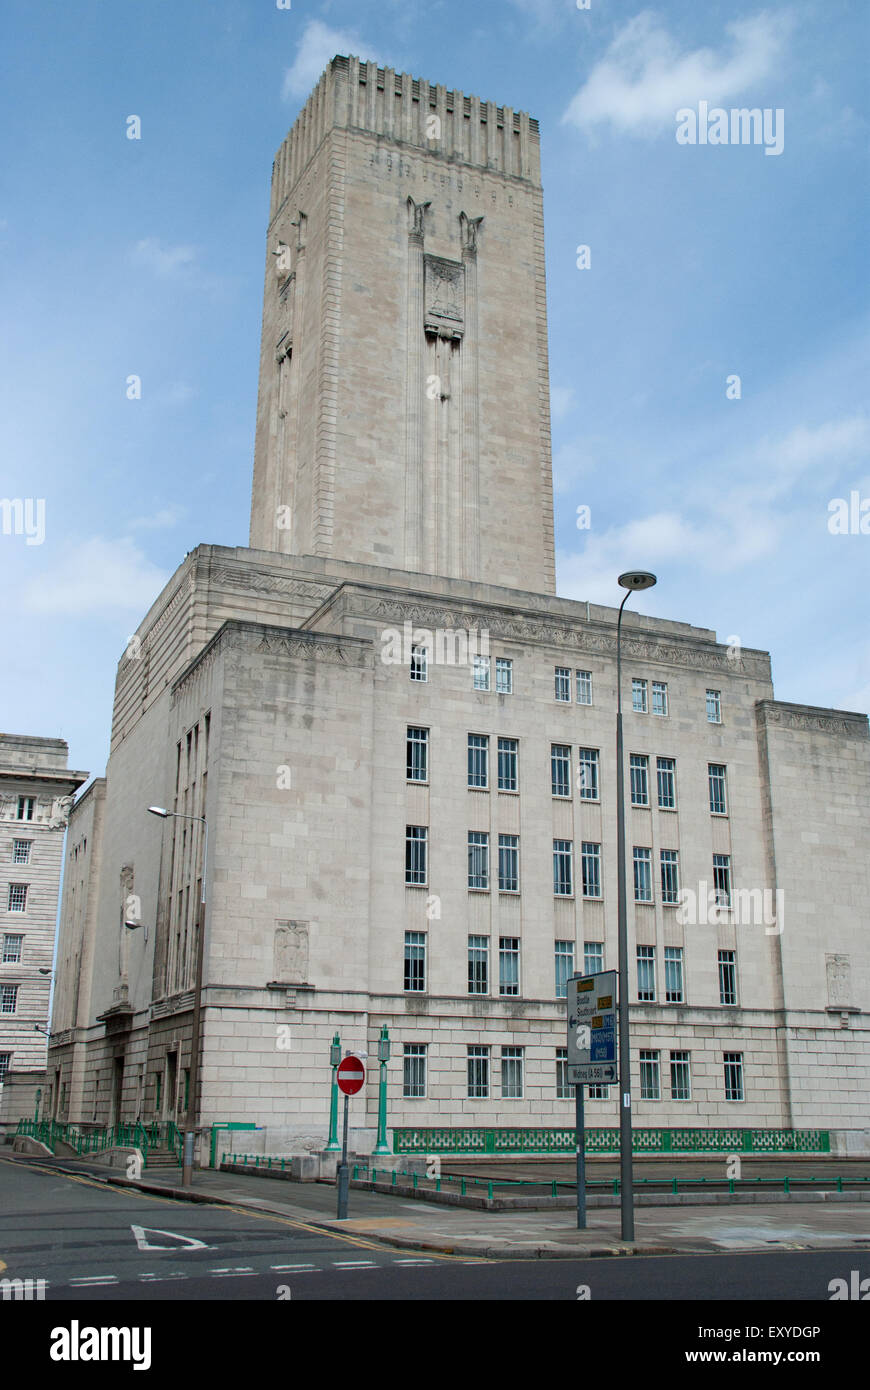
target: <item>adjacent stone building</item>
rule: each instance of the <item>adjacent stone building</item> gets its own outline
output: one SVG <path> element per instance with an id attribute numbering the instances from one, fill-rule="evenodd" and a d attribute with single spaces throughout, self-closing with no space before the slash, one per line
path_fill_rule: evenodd
<path id="1" fill-rule="evenodd" d="M 569 1127 L 574 1111 L 564 1068 L 566 975 L 616 966 L 615 609 L 555 597 L 539 130 L 532 117 L 350 58 L 334 58 L 282 147 L 273 167 L 250 549 L 202 545 L 190 553 L 142 621 L 119 666 L 108 772 L 74 808 L 68 844 L 83 855 L 64 899 L 50 1069 L 58 1078 L 61 1118 L 90 1123 L 187 1117 L 196 943 L 204 922 L 201 1123 L 254 1122 L 273 1149 L 322 1144 L 328 1123 L 331 1036 L 375 1059 L 382 1024 L 390 1029 L 389 1116 L 398 1147 L 476 1146 L 483 1131 Z M 870 741 L 866 716 L 776 702 L 766 653 L 719 644 L 713 631 L 627 611 L 623 627 L 635 1124 L 699 1132 L 696 1148 L 738 1131 L 837 1130 L 855 1147 L 870 1127 L 870 951 L 867 928 Z M 357 1148 L 372 1143 L 377 1103 L 376 1066 L 354 1110 Z M 590 1125 L 617 1125 L 616 1094 L 589 1094 Z"/>
<path id="2" fill-rule="evenodd" d="M 0 1133 L 10 1118 L 35 1114 L 38 1093 L 43 1115 L 51 1105 L 45 1072 L 52 968 L 61 876 L 64 833 L 75 793 L 89 774 L 68 769 L 68 745 L 58 738 L 0 734 Z"/>

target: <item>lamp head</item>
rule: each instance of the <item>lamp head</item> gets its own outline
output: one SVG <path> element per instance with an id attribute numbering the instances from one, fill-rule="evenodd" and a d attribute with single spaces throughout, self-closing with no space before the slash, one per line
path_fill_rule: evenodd
<path id="1" fill-rule="evenodd" d="M 155 806 L 148 806 L 148 812 L 162 818 L 166 818 L 170 816 L 171 813 L 167 810 L 163 808 Z"/>
<path id="2" fill-rule="evenodd" d="M 655 585 L 657 581 L 656 576 L 648 572 L 638 571 L 631 571 L 621 574 L 618 578 L 618 582 L 623 588 L 633 591 L 645 590 Z"/>

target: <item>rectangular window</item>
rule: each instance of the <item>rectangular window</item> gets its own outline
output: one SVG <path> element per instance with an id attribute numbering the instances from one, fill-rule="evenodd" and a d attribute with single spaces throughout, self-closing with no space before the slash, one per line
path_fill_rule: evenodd
<path id="1" fill-rule="evenodd" d="M 730 908 L 731 904 L 731 856 L 724 854 L 713 854 L 713 885 L 716 896 L 716 900 L 719 907 Z"/>
<path id="2" fill-rule="evenodd" d="M 651 903 L 653 899 L 651 867 L 651 849 L 643 847 L 633 847 L 634 886 L 634 901 L 640 903 Z"/>
<path id="3" fill-rule="evenodd" d="M 21 796 L 17 798 L 17 820 L 30 821 L 34 818 L 35 808 L 35 797 Z"/>
<path id="4" fill-rule="evenodd" d="M 555 700 L 562 702 L 571 702 L 571 668 L 555 667 Z"/>
<path id="5" fill-rule="evenodd" d="M 499 862 L 498 866 L 499 876 L 499 892 L 519 892 L 519 839 L 517 835 L 499 833 L 498 840 Z"/>
<path id="6" fill-rule="evenodd" d="M 675 775 L 675 759 L 667 757 L 658 757 L 657 762 L 657 775 L 658 803 L 659 809 L 676 810 Z"/>
<path id="7" fill-rule="evenodd" d="M 732 950 L 718 950 L 718 970 L 720 1001 L 720 1005 L 737 1005 L 736 977 L 736 952 Z"/>
<path id="8" fill-rule="evenodd" d="M 711 814 L 727 815 L 726 766 L 717 764 L 708 764 L 709 797 Z"/>
<path id="9" fill-rule="evenodd" d="M 559 797 L 571 797 L 571 769 L 570 746 L 558 744 L 551 744 L 551 781 L 552 795 Z"/>
<path id="10" fill-rule="evenodd" d="M 593 699 L 592 672 L 581 670 L 577 670 L 576 675 L 576 695 L 577 703 L 585 705 L 592 705 Z"/>
<path id="11" fill-rule="evenodd" d="M 489 741 L 488 736 L 469 733 L 468 738 L 467 763 L 468 787 L 484 789 L 488 787 L 488 759 Z"/>
<path id="12" fill-rule="evenodd" d="M 404 939 L 404 991 L 409 992 L 425 992 L 426 938 L 426 933 L 406 931 Z"/>
<path id="13" fill-rule="evenodd" d="M 428 678 L 428 653 L 425 646 L 414 644 L 411 649 L 410 670 L 410 680 L 415 681 L 426 682 Z"/>
<path id="14" fill-rule="evenodd" d="M 485 936 L 473 935 L 468 937 L 468 993 L 474 995 L 487 995 L 489 991 L 489 938 Z"/>
<path id="15" fill-rule="evenodd" d="M 592 800 L 597 801 L 599 797 L 599 754 L 598 749 L 578 748 L 578 785 L 580 799 Z"/>
<path id="16" fill-rule="evenodd" d="M 427 1044 L 403 1044 L 403 1098 L 410 1099 L 426 1098 L 426 1076 Z"/>
<path id="17" fill-rule="evenodd" d="M 574 942 L 567 940 L 556 940 L 555 945 L 555 993 L 557 998 L 565 998 L 567 994 L 567 980 L 574 972 Z"/>
<path id="18" fill-rule="evenodd" d="M 638 1001 L 643 1002 L 654 1002 L 656 998 L 655 963 L 655 947 L 646 945 L 637 945 L 637 954 Z"/>
<path id="19" fill-rule="evenodd" d="M 660 1063 L 659 1052 L 655 1050 L 641 1049 L 639 1057 L 640 1063 L 641 1100 L 660 1100 Z"/>
<path id="20" fill-rule="evenodd" d="M 744 1101 L 743 1054 L 735 1052 L 727 1052 L 723 1054 L 724 1070 L 724 1081 L 725 1099 L 731 1101 Z"/>
<path id="21" fill-rule="evenodd" d="M 16 839 L 13 842 L 13 851 L 12 862 L 16 864 L 29 864 L 33 841 Z"/>
<path id="22" fill-rule="evenodd" d="M 574 1095 L 574 1087 L 567 1082 L 567 1047 L 556 1047 L 556 1099 L 571 1099 Z"/>
<path id="23" fill-rule="evenodd" d="M 473 679 L 473 689 L 480 691 L 490 691 L 490 658 L 487 656 L 475 656 L 472 663 Z"/>
<path id="24" fill-rule="evenodd" d="M 10 1068 L 12 1053 L 5 1052 L 0 1054 L 0 1085 L 1 1087 Z M 567 1054 L 567 1049 L 564 1050 Z"/>
<path id="25" fill-rule="evenodd" d="M 425 728 L 410 726 L 407 728 L 406 747 L 406 777 L 408 781 L 421 782 L 428 782 L 428 746 L 429 730 Z"/>
<path id="26" fill-rule="evenodd" d="M 518 938 L 510 937 L 502 937 L 499 941 L 499 995 L 504 996 L 518 996 L 520 992 L 519 978 L 520 958 L 520 942 Z"/>
<path id="27" fill-rule="evenodd" d="M 20 963 L 22 954 L 23 935 L 19 934 L 5 934 L 3 940 L 2 963 Z"/>
<path id="28" fill-rule="evenodd" d="M 677 1101 L 689 1101 L 691 1097 L 690 1056 L 689 1052 L 680 1050 L 670 1052 L 670 1077 L 671 1099 Z"/>
<path id="29" fill-rule="evenodd" d="M 679 874 L 678 851 L 672 850 L 661 850 L 660 856 L 662 903 L 668 905 L 677 905 L 679 900 Z"/>
<path id="30" fill-rule="evenodd" d="M 600 899 L 602 895 L 601 888 L 601 844 L 593 842 L 582 842 L 581 864 L 582 878 L 582 893 L 585 898 Z"/>
<path id="31" fill-rule="evenodd" d="M 428 828 L 419 826 L 407 826 L 406 831 L 406 850 L 405 881 L 406 885 L 422 886 L 427 883 L 427 858 Z"/>
<path id="32" fill-rule="evenodd" d="M 651 707 L 653 715 L 668 716 L 668 702 L 667 683 L 652 681 L 652 702 Z"/>
<path id="33" fill-rule="evenodd" d="M 502 1046 L 501 1051 L 501 1086 L 503 1099 L 523 1099 L 523 1061 L 524 1051 L 523 1047 L 511 1046 Z"/>
<path id="34" fill-rule="evenodd" d="M 665 946 L 664 951 L 666 1003 L 684 1003 L 683 954 L 683 947 Z"/>
<path id="35" fill-rule="evenodd" d="M 5 1014 L 12 1014 L 16 1012 L 17 1003 L 18 985 L 4 985 L 0 986 L 0 1013 Z"/>
<path id="36" fill-rule="evenodd" d="M 489 1064 L 490 1050 L 488 1046 L 480 1045 L 468 1045 L 467 1050 L 467 1099 L 487 1099 L 489 1095 Z"/>
<path id="37" fill-rule="evenodd" d="M 609 1085 L 605 1084 L 590 1084 L 587 1090 L 588 1099 L 593 1100 L 605 1100 L 609 1099 Z"/>
<path id="38" fill-rule="evenodd" d="M 16 912 L 23 913 L 26 909 L 28 885 L 22 884 L 9 884 L 7 908 L 11 912 Z"/>
<path id="39" fill-rule="evenodd" d="M 554 896 L 573 896 L 572 849 L 572 841 L 559 839 L 553 841 L 553 856 Z"/>
<path id="40" fill-rule="evenodd" d="M 468 888 L 484 890 L 489 889 L 489 832 L 468 831 Z"/>
<path id="41" fill-rule="evenodd" d="M 518 740 L 513 738 L 500 738 L 498 740 L 498 790 L 514 792 L 518 791 Z"/>
<path id="42" fill-rule="evenodd" d="M 647 680 L 633 677 L 632 682 L 632 708 L 634 712 L 643 713 L 648 713 L 647 690 Z"/>
<path id="43" fill-rule="evenodd" d="M 600 973 L 604 970 L 604 942 L 585 941 L 584 946 L 584 974 L 588 975 Z"/>
<path id="44" fill-rule="evenodd" d="M 646 755 L 630 754 L 630 779 L 631 801 L 632 806 L 643 807 L 649 807 L 649 760 Z"/>
<path id="45" fill-rule="evenodd" d="M 496 692 L 500 694 L 505 694 L 512 693 L 512 659 L 502 658 L 496 658 Z"/>
<path id="46" fill-rule="evenodd" d="M 721 723 L 721 695 L 719 690 L 706 689 L 706 714 L 708 722 L 716 724 Z"/>

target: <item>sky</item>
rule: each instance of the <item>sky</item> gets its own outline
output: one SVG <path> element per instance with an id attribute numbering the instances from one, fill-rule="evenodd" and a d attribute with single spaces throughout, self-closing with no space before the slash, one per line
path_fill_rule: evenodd
<path id="1" fill-rule="evenodd" d="M 541 123 L 547 265 L 558 593 L 615 605 L 621 569 L 651 568 L 659 585 L 631 602 L 640 611 L 716 629 L 720 639 L 770 651 L 778 699 L 862 711 L 870 709 L 870 643 L 866 590 L 870 533 L 866 89 L 870 12 L 863 0 L 809 0 L 771 5 L 662 0 L 650 7 L 618 0 L 474 0 L 325 0 L 141 0 L 134 4 L 5 0 L 0 68 L 0 303 L 0 498 L 31 505 L 0 515 L 1 728 L 67 739 L 71 766 L 101 776 L 106 764 L 115 670 L 128 638 L 185 554 L 199 544 L 247 545 L 269 183 L 273 156 L 331 56 L 350 53 L 533 114 Z M 767 114 L 759 143 L 743 143 L 713 113 L 745 107 Z M 130 377 L 140 378 L 141 397 L 128 399 Z"/>

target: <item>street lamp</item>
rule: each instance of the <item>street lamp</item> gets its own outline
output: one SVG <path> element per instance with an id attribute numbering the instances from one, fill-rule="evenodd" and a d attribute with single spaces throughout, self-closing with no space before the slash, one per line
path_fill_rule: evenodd
<path id="1" fill-rule="evenodd" d="M 376 1147 L 372 1150 L 374 1154 L 389 1154 L 390 1150 L 387 1144 L 386 1136 L 387 1090 L 386 1067 L 390 1059 L 391 1049 L 387 1025 L 383 1023 L 378 1043 L 378 1058 L 380 1065 L 379 1089 L 378 1128 Z"/>
<path id="2" fill-rule="evenodd" d="M 182 1186 L 191 1186 L 193 1170 L 197 1122 L 197 1097 L 199 1081 L 199 1063 L 202 1001 L 202 980 L 203 974 L 208 826 L 206 817 L 174 812 L 161 807 L 149 806 L 147 811 L 160 818 L 184 818 L 198 821 L 204 827 L 204 838 L 198 937 L 197 942 L 189 1088 L 183 1151 L 182 1176 Z"/>
<path id="3" fill-rule="evenodd" d="M 341 1061 L 341 1047 L 339 1033 L 335 1032 L 330 1049 L 330 1062 L 332 1073 L 330 1101 L 329 1134 L 325 1151 L 340 1151 L 340 1146 L 337 1135 L 338 1105 L 337 1068 Z"/>
<path id="4" fill-rule="evenodd" d="M 627 590 L 619 609 L 617 632 L 617 810 L 618 932 L 620 1123 L 621 1236 L 623 1240 L 634 1240 L 634 1219 L 629 1012 L 625 831 L 624 762 L 621 668 L 621 627 L 624 607 L 631 592 L 646 590 L 656 584 L 656 576 L 647 572 L 635 571 L 621 574 L 617 582 Z"/>

